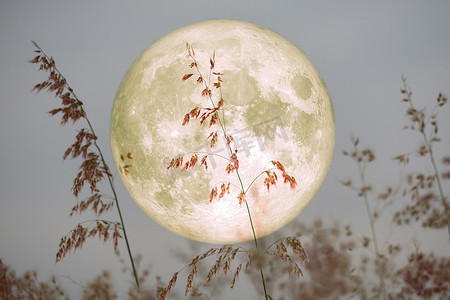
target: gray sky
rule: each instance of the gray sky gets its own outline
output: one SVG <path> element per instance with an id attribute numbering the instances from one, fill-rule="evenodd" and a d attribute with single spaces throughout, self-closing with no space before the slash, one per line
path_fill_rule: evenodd
<path id="1" fill-rule="evenodd" d="M 46 112 L 58 105 L 60 101 L 45 93 L 36 95 L 30 91 L 34 85 L 46 78 L 46 74 L 37 72 L 37 67 L 26 62 L 34 56 L 31 40 L 37 41 L 44 50 L 55 58 L 58 66 L 85 105 L 109 164 L 113 167 L 109 146 L 109 117 L 115 94 L 121 79 L 134 59 L 157 39 L 181 26 L 212 18 L 230 18 L 253 22 L 272 29 L 284 36 L 302 49 L 317 68 L 327 84 L 335 110 L 337 135 L 335 155 L 330 172 L 320 192 L 298 219 L 308 221 L 319 215 L 328 220 L 341 220 L 354 226 L 357 233 L 369 235 L 369 228 L 362 200 L 338 183 L 338 179 L 356 178 L 356 167 L 340 153 L 350 147 L 349 132 L 360 137 L 362 144 L 371 147 L 377 155 L 377 162 L 369 170 L 368 180 L 380 188 L 397 181 L 401 172 L 391 157 L 411 150 L 420 145 L 420 136 L 403 130 L 405 105 L 400 102 L 401 75 L 406 75 L 417 106 L 433 105 L 439 91 L 450 97 L 450 1 L 230 1 L 58 1 L 1 1 L 0 5 L 0 138 L 1 144 L 0 169 L 0 258 L 20 272 L 29 269 L 37 269 L 45 280 L 49 274 L 59 275 L 64 286 L 76 292 L 80 288 L 65 276 L 82 283 L 105 268 L 113 271 L 116 280 L 132 280 L 119 274 L 121 266 L 109 245 L 90 240 L 82 251 L 69 255 L 62 263 L 54 264 L 59 239 L 78 223 L 92 217 L 88 214 L 69 218 L 69 212 L 75 202 L 69 189 L 81 161 L 62 161 L 62 154 L 73 143 L 75 130 L 72 126 L 61 127 L 57 118 L 50 117 Z M 188 248 L 188 241 L 160 227 L 140 211 L 117 180 L 120 201 L 134 252 L 144 255 L 144 265 L 152 264 L 152 276 L 158 274 L 167 281 L 184 263 L 170 258 L 173 249 Z M 448 244 L 445 232 L 423 233 L 420 229 L 412 228 L 402 235 L 405 242 L 411 241 L 413 234 L 420 234 L 424 248 L 448 254 Z M 437 156 L 450 153 L 450 127 L 449 108 L 445 107 L 441 116 L 442 141 Z M 385 220 L 377 224 L 381 242 L 386 241 L 390 218 L 389 214 Z M 211 245 L 199 244 L 202 250 Z M 117 219 L 113 212 L 109 219 Z M 125 248 L 121 247 L 125 259 Z"/>

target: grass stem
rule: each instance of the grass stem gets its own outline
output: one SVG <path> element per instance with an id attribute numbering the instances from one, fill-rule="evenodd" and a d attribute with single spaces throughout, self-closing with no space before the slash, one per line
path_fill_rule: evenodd
<path id="1" fill-rule="evenodd" d="M 359 175 L 363 189 L 362 196 L 364 197 L 366 210 L 370 225 L 372 237 L 374 245 L 375 254 L 377 259 L 381 259 L 382 256 L 379 247 L 378 241 L 374 224 L 375 222 L 370 205 L 369 198 L 368 200 L 367 191 L 363 188 L 367 187 L 364 174 L 364 170 L 362 166 L 358 162 L 358 167 Z M 384 278 L 383 274 L 379 274 L 380 280 L 380 286 L 382 289 L 383 300 L 387 300 L 386 286 L 385 285 Z"/>
<path id="2" fill-rule="evenodd" d="M 428 150 L 429 155 L 433 168 L 435 175 L 442 204 L 443 204 L 444 212 L 447 213 L 449 209 L 448 204 L 445 199 L 440 177 L 434 157 L 433 150 L 424 133 L 424 138 L 425 144 Z M 450 218 L 447 223 L 447 227 L 449 235 L 450 237 Z"/>

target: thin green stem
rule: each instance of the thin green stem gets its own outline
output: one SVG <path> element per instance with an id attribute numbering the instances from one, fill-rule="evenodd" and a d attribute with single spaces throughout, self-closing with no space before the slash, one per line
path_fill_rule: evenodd
<path id="1" fill-rule="evenodd" d="M 253 237 L 258 256 L 260 253 L 256 236 L 256 234 L 249 207 L 247 200 L 245 202 L 253 235 Z M 219 116 L 218 120 L 220 127 L 221 125 L 223 135 L 226 142 L 228 140 L 228 136 L 226 131 L 224 114 L 223 116 L 222 114 L 223 122 Z M 235 171 L 241 186 L 241 191 L 245 194 L 256 179 L 253 180 L 250 185 L 246 190 L 244 187 L 243 181 L 237 169 Z M 265 298 L 267 300 L 269 299 L 267 292 L 265 280 L 264 275 L 262 268 L 260 268 L 261 277 Z M 202 74 L 198 68 L 197 60 L 191 55 L 191 59 L 192 58 L 196 64 L 196 68 L 199 76 L 203 78 Z M 209 90 L 209 85 L 210 81 L 211 69 L 208 78 L 208 82 L 204 81 L 203 80 L 206 90 Z M 214 108 L 217 108 L 210 94 L 208 92 L 208 96 Z M 230 155 L 233 153 L 231 147 L 228 143 L 227 145 Z"/>
<path id="2" fill-rule="evenodd" d="M 367 187 L 365 180 L 364 174 L 364 170 L 360 163 L 358 163 L 358 167 L 359 175 L 363 189 L 362 195 L 363 195 L 365 202 L 366 211 L 368 216 L 369 221 L 372 235 L 372 237 L 374 244 L 374 248 L 377 260 L 378 259 L 382 258 L 379 248 L 378 241 L 374 224 L 375 222 L 372 212 L 367 194 L 367 191 L 363 188 Z M 379 274 L 380 280 L 380 287 L 381 285 L 383 295 L 383 299 L 387 300 L 387 297 L 385 285 L 384 278 L 383 274 Z"/>
<path id="3" fill-rule="evenodd" d="M 424 140 L 427 148 L 429 152 L 430 159 L 433 167 L 436 179 L 441 200 L 442 203 L 444 208 L 444 212 L 447 214 L 449 208 L 445 198 L 438 169 L 435 161 L 433 152 L 432 148 L 425 135 L 424 136 Z M 448 220 L 447 226 L 449 235 L 450 237 L 450 220 Z"/>
<path id="4" fill-rule="evenodd" d="M 365 202 L 366 211 L 367 213 L 370 225 L 372 236 L 374 243 L 374 249 L 377 256 L 377 257 L 380 256 L 378 242 L 374 225 L 375 221 L 372 214 L 370 205 L 366 190 L 362 194 L 364 198 Z M 358 169 L 361 182 L 363 188 L 367 186 L 365 180 L 363 171 L 359 164 L 358 165 Z"/>
<path id="5" fill-rule="evenodd" d="M 113 194 L 114 199 L 122 227 L 122 230 L 124 235 L 124 239 L 126 244 L 127 250 L 131 264 L 134 277 L 135 281 L 137 287 L 140 288 L 140 284 L 138 278 L 136 269 L 129 242 L 124 222 L 119 203 L 112 176 L 104 158 L 103 154 L 100 148 L 95 139 L 94 144 L 100 156 L 102 163 L 105 168 L 109 184 Z M 86 115 L 86 119 L 91 132 L 95 136 L 96 136 L 93 128 L 89 120 Z M 76 97 L 73 91 L 72 94 Z"/>
<path id="6" fill-rule="evenodd" d="M 260 268 L 260 272 L 263 286 L 265 298 L 267 300 L 269 299 L 266 289 L 266 287 L 264 275 L 262 269 L 263 268 Z"/>
<path id="7" fill-rule="evenodd" d="M 257 179 L 267 171 L 263 171 L 261 173 L 257 175 L 247 187 L 247 189 L 245 190 L 245 194 L 246 193 Z M 277 168 L 272 168 L 270 169 L 266 170 L 268 171 L 276 169 Z"/>
<path id="8" fill-rule="evenodd" d="M 249 217 L 250 222 L 253 235 L 254 239 L 255 246 L 257 250 L 258 252 L 259 250 L 258 244 L 257 240 L 254 227 L 252 220 L 252 219 L 248 203 L 246 202 L 248 201 L 245 202 Z"/>
<path id="9" fill-rule="evenodd" d="M 254 239 L 255 246 L 258 255 L 260 254 L 259 249 L 259 248 L 254 227 L 250 211 L 249 206 L 247 201 L 245 202 L 249 218 L 251 226 Z M 261 266 L 260 269 L 260 273 L 263 287 L 265 298 L 266 300 L 270 299 L 268 297 L 265 280 L 264 275 L 262 268 Z"/>

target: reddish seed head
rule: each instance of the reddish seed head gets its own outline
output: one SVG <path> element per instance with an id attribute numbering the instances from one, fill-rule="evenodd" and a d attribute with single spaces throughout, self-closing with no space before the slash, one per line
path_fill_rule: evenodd
<path id="1" fill-rule="evenodd" d="M 243 202 L 244 204 L 246 200 L 245 196 L 245 194 L 246 193 L 242 192 L 238 195 L 237 199 L 239 200 L 239 205 L 242 205 Z"/>
<path id="2" fill-rule="evenodd" d="M 191 74 L 186 74 L 182 77 L 182 81 L 184 81 L 190 78 L 193 74 L 194 73 L 189 73 Z"/>

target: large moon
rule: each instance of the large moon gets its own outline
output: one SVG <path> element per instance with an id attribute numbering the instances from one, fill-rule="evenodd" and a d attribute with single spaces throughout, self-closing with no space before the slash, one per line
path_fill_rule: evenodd
<path id="1" fill-rule="evenodd" d="M 134 201 L 152 219 L 172 232 L 193 240 L 211 243 L 235 243 L 254 239 L 246 204 L 239 203 L 238 196 L 244 187 L 257 239 L 279 229 L 296 217 L 310 202 L 324 181 L 332 159 L 335 140 L 335 125 L 333 107 L 324 81 L 314 66 L 300 49 L 285 38 L 273 31 L 255 24 L 241 21 L 218 19 L 192 24 L 173 31 L 155 42 L 136 59 L 124 77 L 118 89 L 112 111 L 110 129 L 112 155 L 121 180 Z M 223 105 L 218 114 L 223 126 L 190 120 L 189 124 L 182 125 L 185 115 L 195 107 L 212 108 L 211 99 L 216 105 L 222 97 Z M 191 169 L 167 168 L 172 159 L 183 156 L 185 163 L 196 153 L 199 159 L 206 155 L 207 170 L 199 163 Z M 229 146 L 238 150 L 239 170 L 228 174 L 225 170 L 230 161 L 230 153 L 222 129 L 235 140 Z M 281 174 L 270 161 L 280 161 L 289 175 L 294 176 L 298 185 L 294 188 L 282 181 Z M 210 201 L 211 189 L 229 183 L 230 193 Z M 278 174 L 278 182 L 268 190 L 264 184 L 267 169 Z M 203 75 L 204 83 L 196 83 L 199 76 L 186 47 L 187 42 L 194 50 L 199 72 Z M 216 130 L 219 134 L 216 146 L 211 149 L 209 135 Z M 214 88 L 213 81 L 218 77 L 211 72 L 221 73 L 221 88 Z M 211 88 L 211 97 L 201 95 L 206 83 Z M 194 73 L 190 79 L 183 81 L 183 75 Z M 214 70 L 209 68 L 214 57 Z"/>

